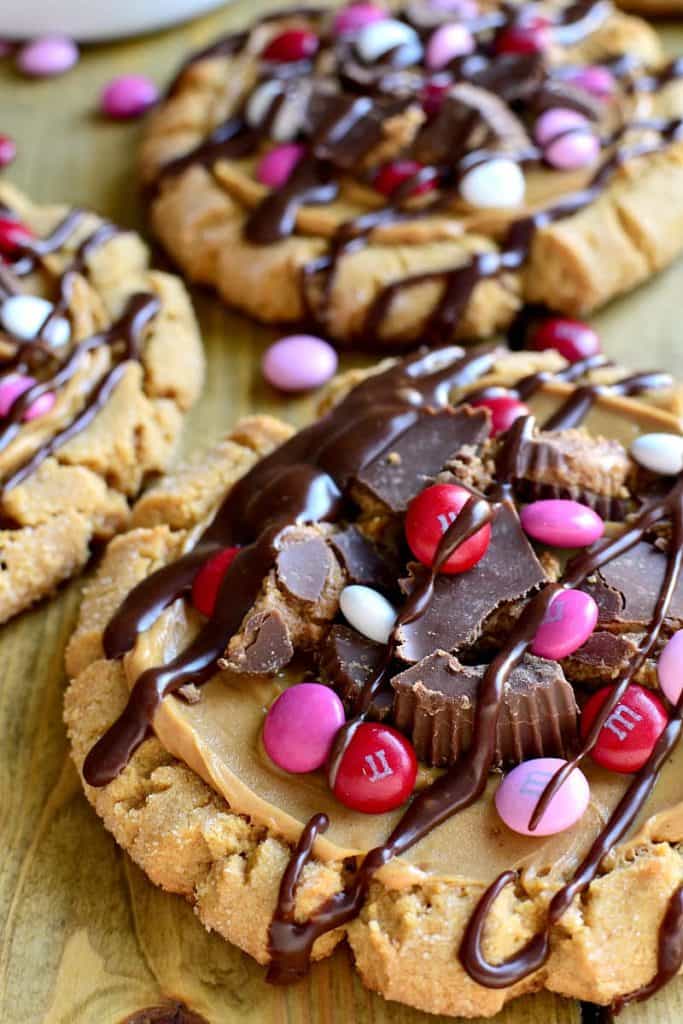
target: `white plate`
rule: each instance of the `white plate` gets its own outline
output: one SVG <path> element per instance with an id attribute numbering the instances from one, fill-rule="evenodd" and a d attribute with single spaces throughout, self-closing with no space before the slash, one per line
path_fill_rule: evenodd
<path id="1" fill-rule="evenodd" d="M 13 39 L 25 39 L 48 33 L 64 34 L 81 41 L 104 40 L 146 33 L 193 18 L 224 4 L 227 0 L 0 0 L 0 36 Z"/>

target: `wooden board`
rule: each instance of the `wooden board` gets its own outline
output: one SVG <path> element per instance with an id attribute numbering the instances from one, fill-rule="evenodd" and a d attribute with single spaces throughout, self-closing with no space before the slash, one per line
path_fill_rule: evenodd
<path id="1" fill-rule="evenodd" d="M 308 980 L 286 991 L 265 985 L 262 969 L 233 947 L 204 931 L 184 901 L 156 890 L 119 850 L 82 797 L 74 770 L 68 758 L 61 713 L 64 647 L 76 617 L 80 586 L 77 580 L 50 602 L 4 627 L 0 633 L 0 1017 L 1 1024 L 116 1024 L 142 1008 L 180 1000 L 213 1023 L 270 1022 L 278 1024 L 426 1024 L 446 1021 L 386 1002 L 363 989 L 344 952 L 314 968 Z M 89 204 L 126 226 L 143 226 L 132 174 L 140 126 L 105 123 L 94 113 L 99 90 L 115 73 L 144 71 L 163 83 L 188 49 L 199 46 L 268 5 L 246 0 L 190 26 L 133 42 L 89 48 L 77 68 L 62 79 L 36 83 L 19 80 L 8 66 L 0 69 L 0 130 L 16 137 L 20 156 L 9 177 L 40 199 Z M 210 368 L 205 397 L 192 415 L 185 450 L 220 435 L 237 417 L 252 409 L 266 409 L 302 423 L 308 402 L 282 402 L 264 385 L 258 370 L 260 355 L 274 334 L 224 310 L 209 294 L 195 292 Z M 611 352 L 640 367 L 650 364 L 683 371 L 679 347 L 683 263 L 596 318 Z M 519 1000 L 498 1017 L 499 1024 L 579 1024 L 578 1005 L 545 995 Z M 623 1024 L 672 1024 L 683 1020 L 683 984 L 678 983 L 647 1005 L 626 1011 Z M 683 43 L 683 31 L 667 28 L 667 42 L 674 51 Z"/>

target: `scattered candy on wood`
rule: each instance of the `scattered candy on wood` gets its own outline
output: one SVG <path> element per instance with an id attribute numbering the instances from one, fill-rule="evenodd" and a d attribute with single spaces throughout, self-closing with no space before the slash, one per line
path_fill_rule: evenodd
<path id="1" fill-rule="evenodd" d="M 453 22 L 441 26 L 435 30 L 428 41 L 425 53 L 425 62 L 427 67 L 432 70 L 439 70 L 447 66 L 452 60 L 472 53 L 476 47 L 474 37 L 467 27 L 457 22 Z"/>
<path id="2" fill-rule="evenodd" d="M 593 632 L 598 621 L 598 607 L 594 599 L 583 591 L 568 589 L 559 592 L 550 603 L 544 619 L 538 630 L 531 646 L 532 654 L 553 660 L 560 660 L 572 654 L 582 646 Z"/>
<path id="3" fill-rule="evenodd" d="M 192 587 L 192 602 L 195 608 L 209 618 L 213 614 L 221 584 L 233 561 L 239 551 L 239 547 L 233 546 L 219 551 L 208 558 L 195 577 Z"/>
<path id="4" fill-rule="evenodd" d="M 48 77 L 60 75 L 72 68 L 78 62 L 79 52 L 76 43 L 68 37 L 59 35 L 47 35 L 29 42 L 20 49 L 16 61 L 18 70 L 25 75 L 33 77 Z"/>
<path id="5" fill-rule="evenodd" d="M 487 208 L 512 208 L 521 205 L 524 199 L 526 187 L 524 175 L 517 163 L 504 157 L 497 157 L 476 165 L 464 175 L 460 183 L 460 192 L 464 200 L 474 207 Z"/>
<path id="6" fill-rule="evenodd" d="M 530 410 L 528 406 L 510 394 L 500 394 L 473 400 L 470 404 L 475 407 L 488 409 L 491 415 L 491 436 L 495 437 L 509 429 L 517 418 L 530 415 Z"/>
<path id="7" fill-rule="evenodd" d="M 344 8 L 337 13 L 333 22 L 333 30 L 336 35 L 348 35 L 358 32 L 367 25 L 377 21 L 386 20 L 387 16 L 387 11 L 379 6 L 368 3 L 357 3 Z"/>
<path id="8" fill-rule="evenodd" d="M 285 690 L 269 708 L 263 728 L 263 744 L 268 755 L 274 763 L 287 772 L 300 774 L 314 771 L 322 767 L 328 759 L 335 737 L 346 720 L 342 702 L 333 690 L 319 683 L 310 682 L 294 685 Z"/>
<path id="9" fill-rule="evenodd" d="M 356 40 L 356 48 L 361 58 L 368 63 L 375 61 L 384 56 L 390 51 L 403 46 L 409 46 L 415 49 L 416 55 L 421 53 L 421 45 L 417 33 L 409 25 L 394 19 L 387 18 L 365 25 L 360 31 Z"/>
<path id="10" fill-rule="evenodd" d="M 631 445 L 630 454 L 641 466 L 655 473 L 667 476 L 677 475 L 683 471 L 683 436 L 665 433 L 650 433 L 637 438 Z"/>
<path id="11" fill-rule="evenodd" d="M 631 684 L 622 698 L 608 717 L 599 734 L 597 742 L 591 753 L 592 759 L 604 768 L 619 773 L 631 773 L 639 771 L 649 759 L 657 741 L 668 724 L 668 718 L 664 705 L 656 694 L 637 684 Z M 581 718 L 581 735 L 584 740 L 613 690 L 609 685 L 594 693 L 584 707 Z"/>
<path id="12" fill-rule="evenodd" d="M 292 335 L 283 338 L 271 345 L 265 352 L 262 363 L 262 373 L 270 384 L 281 391 L 292 392 L 304 391 L 319 387 L 328 381 L 336 372 L 338 361 L 336 350 L 323 339 L 310 335 Z"/>
<path id="13" fill-rule="evenodd" d="M 599 99 L 609 99 L 616 93 L 617 85 L 614 75 L 608 68 L 597 65 L 590 65 L 573 71 L 567 78 L 568 81 Z"/>
<path id="14" fill-rule="evenodd" d="M 539 351 L 554 349 L 571 363 L 599 354 L 601 350 L 600 338 L 596 331 L 585 322 L 567 318 L 551 317 L 544 320 L 536 329 L 531 340 L 531 346 L 534 350 Z"/>
<path id="15" fill-rule="evenodd" d="M 100 103 L 102 112 L 109 118 L 120 120 L 132 119 L 141 116 L 156 103 L 159 97 L 159 93 L 154 81 L 143 75 L 128 74 L 115 78 L 106 85 L 101 94 Z"/>
<path id="16" fill-rule="evenodd" d="M 658 679 L 662 691 L 672 704 L 677 704 L 683 692 L 683 630 L 679 630 L 669 639 L 662 651 L 657 666 Z"/>
<path id="17" fill-rule="evenodd" d="M 361 723 L 354 731 L 337 764 L 333 764 L 328 782 L 336 798 L 347 807 L 365 813 L 384 813 L 394 809 L 404 803 L 413 791 L 417 774 L 417 761 L 413 748 L 406 738 L 394 729 L 383 724 Z"/>
<path id="18" fill-rule="evenodd" d="M 0 168 L 6 167 L 12 163 L 16 157 L 17 149 L 16 144 L 13 138 L 6 134 L 0 134 Z"/>
<path id="19" fill-rule="evenodd" d="M 246 104 L 245 118 L 249 126 L 256 128 L 261 126 L 270 112 L 272 105 L 284 91 L 281 83 L 275 79 L 270 79 L 265 81 L 253 91 Z"/>
<path id="20" fill-rule="evenodd" d="M 4 417 L 8 415 L 15 401 L 27 391 L 34 387 L 37 383 L 35 378 L 21 374 L 10 374 L 0 380 L 0 416 Z M 32 402 L 22 415 L 22 420 L 26 422 L 39 418 L 49 413 L 55 404 L 56 398 L 53 392 L 46 392 Z"/>
<path id="21" fill-rule="evenodd" d="M 370 587 L 355 584 L 343 588 L 340 597 L 340 610 L 351 626 L 368 638 L 378 643 L 384 644 L 388 642 L 396 620 L 396 610 L 384 596 Z"/>
<path id="22" fill-rule="evenodd" d="M 31 295 L 15 295 L 6 299 L 0 307 L 0 321 L 5 330 L 21 340 L 28 341 L 35 339 L 42 331 L 42 337 L 55 347 L 59 347 L 69 342 L 71 331 L 69 321 L 61 315 L 48 320 L 54 310 L 53 304 L 44 298 Z"/>
<path id="23" fill-rule="evenodd" d="M 389 197 L 408 181 L 416 177 L 421 171 L 425 170 L 424 165 L 412 160 L 398 160 L 381 166 L 373 180 L 373 187 L 382 194 Z M 410 191 L 410 196 L 416 196 L 428 193 L 436 187 L 437 181 L 436 171 L 431 175 L 427 175 L 423 180 L 418 182 Z"/>
<path id="24" fill-rule="evenodd" d="M 522 763 L 507 774 L 496 791 L 495 803 L 498 813 L 505 824 L 512 830 L 523 835 L 543 837 L 560 833 L 570 828 L 579 821 L 587 809 L 590 799 L 589 783 L 581 770 L 577 768 L 570 774 L 548 805 L 537 826 L 532 832 L 529 828 L 529 822 L 539 800 L 549 782 L 567 762 L 559 758 L 537 758 Z"/>
<path id="25" fill-rule="evenodd" d="M 308 60 L 314 57 L 319 47 L 319 39 L 313 32 L 303 29 L 290 29 L 281 33 L 271 40 L 262 53 L 262 58 L 267 61 L 282 63 L 287 63 Z"/>
<path id="26" fill-rule="evenodd" d="M 572 548 L 589 546 L 604 534 L 605 524 L 599 515 L 587 506 L 569 499 L 549 499 L 534 502 L 524 507 L 520 513 L 521 524 L 526 533 L 534 539 L 551 546 Z"/>
<path id="27" fill-rule="evenodd" d="M 0 217 L 0 253 L 4 256 L 16 256 L 23 245 L 31 242 L 35 237 L 33 233 L 28 227 L 17 220 L 7 217 Z"/>
<path id="28" fill-rule="evenodd" d="M 441 539 L 471 496 L 470 492 L 459 486 L 451 484 L 436 484 L 427 488 L 414 498 L 408 508 L 405 520 L 405 533 L 408 544 L 415 557 L 425 565 L 431 566 Z M 450 575 L 467 571 L 483 557 L 489 545 L 491 536 L 491 525 L 487 524 L 456 549 L 439 571 Z"/>
<path id="29" fill-rule="evenodd" d="M 305 154 L 305 146 L 293 143 L 284 143 L 273 148 L 262 157 L 256 169 L 256 178 L 262 184 L 275 190 L 285 185 L 297 165 Z"/>
<path id="30" fill-rule="evenodd" d="M 550 23 L 547 18 L 540 16 L 532 16 L 519 23 L 503 29 L 497 36 L 494 42 L 495 51 L 500 54 L 528 54 L 544 52 L 550 46 L 552 39 Z"/>

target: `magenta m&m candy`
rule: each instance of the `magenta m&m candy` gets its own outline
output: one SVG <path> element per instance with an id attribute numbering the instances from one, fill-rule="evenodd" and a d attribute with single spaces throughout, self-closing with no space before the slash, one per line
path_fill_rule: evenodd
<path id="1" fill-rule="evenodd" d="M 452 484 L 435 484 L 425 489 L 412 500 L 406 513 L 405 524 L 406 539 L 413 554 L 425 565 L 431 566 L 441 539 L 472 495 L 466 489 Z M 469 570 L 483 557 L 489 545 L 491 536 L 491 525 L 486 524 L 456 550 L 439 570 L 446 574 L 456 574 Z"/>
<path id="2" fill-rule="evenodd" d="M 631 773 L 639 771 L 649 759 L 656 743 L 668 723 L 668 717 L 662 701 L 652 692 L 637 684 L 630 684 L 624 695 L 605 721 L 591 754 L 592 759 L 604 768 L 619 773 Z M 581 734 L 584 741 L 614 688 L 608 686 L 600 690 L 591 697 L 584 707 L 581 718 Z"/>
<path id="3" fill-rule="evenodd" d="M 411 160 L 397 160 L 382 166 L 376 174 L 373 180 L 373 185 L 376 190 L 388 197 L 392 196 L 399 188 L 412 179 L 425 169 L 423 164 Z M 437 179 L 436 173 L 429 173 L 429 168 L 424 180 L 417 182 L 410 192 L 411 197 L 428 193 L 436 187 Z"/>
<path id="4" fill-rule="evenodd" d="M 18 398 L 37 384 L 36 379 L 27 375 L 19 374 L 11 374 L 0 379 L 0 416 L 4 417 L 9 414 L 13 404 Z M 55 404 L 56 398 L 53 392 L 46 392 L 32 402 L 22 415 L 22 419 L 26 422 L 39 418 L 49 413 Z"/>
<path id="5" fill-rule="evenodd" d="M 276 36 L 266 47 L 262 54 L 263 60 L 281 63 L 287 63 L 311 59 L 316 53 L 319 47 L 319 39 L 313 32 L 303 29 L 289 29 Z"/>
<path id="6" fill-rule="evenodd" d="M 683 692 L 683 630 L 678 630 L 669 640 L 661 652 L 657 666 L 658 679 L 662 691 L 672 704 L 677 704 Z"/>
<path id="7" fill-rule="evenodd" d="M 589 546 L 603 535 L 605 527 L 603 521 L 599 515 L 587 506 L 575 501 L 566 499 L 549 499 L 534 502 L 523 508 L 520 514 L 520 521 L 525 532 L 534 539 L 551 546 L 571 548 Z"/>
<path id="8" fill-rule="evenodd" d="M 488 409 L 491 415 L 491 436 L 495 437 L 508 430 L 517 419 L 530 414 L 528 406 L 510 394 L 501 393 L 500 395 L 494 395 L 473 400 L 470 404 L 474 407 Z"/>
<path id="9" fill-rule="evenodd" d="M 552 660 L 560 660 L 571 655 L 582 646 L 593 632 L 598 621 L 598 608 L 596 602 L 590 595 L 578 590 L 568 589 L 559 592 L 551 602 L 531 646 L 532 654 Z"/>
<path id="10" fill-rule="evenodd" d="M 600 338 L 596 331 L 585 322 L 569 318 L 551 317 L 544 320 L 535 330 L 532 337 L 531 346 L 534 350 L 539 351 L 554 349 L 571 363 L 599 354 L 601 350 Z"/>
<path id="11" fill-rule="evenodd" d="M 263 375 L 270 384 L 281 391 L 292 392 L 303 391 L 319 387 L 330 379 L 336 371 L 338 359 L 335 349 L 322 339 L 309 335 L 292 335 L 281 339 L 268 348 L 263 357 L 262 366 Z"/>
<path id="12" fill-rule="evenodd" d="M 599 99 L 609 99 L 616 93 L 617 85 L 614 75 L 608 68 L 598 65 L 590 65 L 572 72 L 566 80 Z"/>
<path id="13" fill-rule="evenodd" d="M 425 62 L 428 69 L 433 70 L 439 70 L 445 67 L 455 59 L 473 53 L 476 44 L 473 36 L 467 27 L 457 22 L 451 22 L 436 29 L 428 41 L 425 52 Z"/>
<path id="14" fill-rule="evenodd" d="M 195 577 L 192 588 L 192 601 L 196 609 L 209 618 L 213 614 L 222 581 L 239 551 L 239 547 L 230 547 L 221 550 L 208 558 Z"/>
<path id="15" fill-rule="evenodd" d="M 334 739 L 345 720 L 344 708 L 340 699 L 332 689 L 319 683 L 303 683 L 288 687 L 269 708 L 263 728 L 263 744 L 268 755 L 274 763 L 289 773 L 304 773 L 318 770 L 327 761 Z"/>
<path id="16" fill-rule="evenodd" d="M 357 3 L 341 9 L 336 15 L 333 22 L 333 32 L 337 35 L 348 35 L 358 32 L 367 25 L 387 18 L 387 11 L 379 6 L 369 3 Z"/>
<path id="17" fill-rule="evenodd" d="M 0 168 L 6 167 L 12 163 L 16 157 L 17 149 L 16 144 L 13 138 L 6 134 L 0 134 Z"/>
<path id="18" fill-rule="evenodd" d="M 403 804 L 412 793 L 417 775 L 417 761 L 413 748 L 406 738 L 394 729 L 383 724 L 363 723 L 355 728 L 338 761 L 332 763 L 328 782 L 336 798 L 347 807 L 365 813 L 385 813 Z"/>
<path id="19" fill-rule="evenodd" d="M 4 256 L 15 256 L 19 252 L 21 247 L 32 241 L 35 237 L 32 231 L 28 227 L 17 220 L 7 217 L 0 217 L 0 253 Z"/>
<path id="20" fill-rule="evenodd" d="M 112 80 L 104 87 L 100 99 L 100 106 L 103 113 L 109 118 L 123 120 L 139 117 L 149 109 L 157 102 L 159 94 L 155 83 L 146 76 L 130 74 L 120 76 Z"/>
<path id="21" fill-rule="evenodd" d="M 539 758 L 521 763 L 505 776 L 495 794 L 495 806 L 502 820 L 512 830 L 523 835 L 543 837 L 563 832 L 577 823 L 586 811 L 590 800 L 590 787 L 584 774 L 577 768 L 566 779 L 548 805 L 537 826 L 532 832 L 529 828 L 529 822 L 540 798 L 549 782 L 567 762 L 559 758 Z"/>
<path id="22" fill-rule="evenodd" d="M 28 76 L 35 77 L 48 77 L 63 74 L 74 66 L 78 62 L 79 52 L 76 43 L 68 37 L 60 35 L 47 35 L 29 42 L 19 50 L 16 61 L 19 71 Z"/>
<path id="23" fill-rule="evenodd" d="M 295 143 L 284 143 L 273 148 L 264 155 L 259 162 L 256 171 L 256 178 L 262 184 L 270 188 L 276 189 L 285 185 L 296 167 L 305 154 L 305 147 Z"/>
<path id="24" fill-rule="evenodd" d="M 497 36 L 494 42 L 495 50 L 499 53 L 529 54 L 542 52 L 550 46 L 551 40 L 551 30 L 549 20 L 542 16 L 531 16 L 518 23 L 503 29 Z"/>

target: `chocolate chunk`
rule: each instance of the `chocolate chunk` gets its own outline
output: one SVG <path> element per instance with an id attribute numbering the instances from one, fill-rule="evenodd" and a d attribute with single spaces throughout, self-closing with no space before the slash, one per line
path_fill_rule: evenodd
<path id="1" fill-rule="evenodd" d="M 306 602 L 315 602 L 320 598 L 331 568 L 331 554 L 325 540 L 321 537 L 311 539 L 284 547 L 277 555 L 276 564 L 278 579 L 291 596 Z"/>
<path id="2" fill-rule="evenodd" d="M 637 645 L 633 639 L 625 635 L 615 634 L 602 630 L 596 630 L 581 648 L 560 663 L 568 679 L 588 689 L 596 689 L 615 680 L 619 674 L 629 663 L 636 651 Z"/>
<path id="3" fill-rule="evenodd" d="M 380 666 L 385 654 L 384 646 L 366 638 L 354 630 L 344 625 L 335 625 L 328 635 L 320 653 L 319 666 L 324 679 L 333 687 L 342 700 L 348 713 L 353 715 L 356 701 L 364 686 Z M 393 693 L 384 691 L 377 696 L 370 709 L 370 717 L 376 720 L 385 720 L 391 713 L 393 702 Z"/>
<path id="4" fill-rule="evenodd" d="M 480 634 L 489 615 L 502 605 L 521 598 L 546 581 L 546 574 L 522 530 L 515 511 L 506 503 L 500 509 L 493 523 L 490 544 L 483 558 L 469 571 L 454 576 L 440 575 L 436 581 L 433 599 L 424 615 L 412 623 L 400 627 L 398 655 L 404 660 L 410 662 L 420 661 L 437 648 L 450 652 L 474 642 Z M 426 570 L 421 566 L 413 566 L 413 579 L 402 582 L 402 587 L 410 594 L 416 578 L 421 578 Z"/>
<path id="5" fill-rule="evenodd" d="M 329 543 L 339 557 L 348 577 L 350 583 L 370 586 L 383 591 L 395 590 L 398 571 L 398 563 L 389 560 L 389 556 L 380 553 L 379 549 L 354 526 L 350 526 L 344 530 L 333 534 L 329 539 Z"/>
<path id="6" fill-rule="evenodd" d="M 476 65 L 472 59 L 472 71 L 468 73 L 469 58 L 464 61 L 465 75 L 470 82 L 493 93 L 508 104 L 529 99 L 535 95 L 545 78 L 544 59 L 541 53 L 531 54 L 504 54 L 496 56 L 484 65 Z"/>
<path id="7" fill-rule="evenodd" d="M 641 542 L 625 553 L 613 560 L 597 572 L 595 577 L 581 588 L 594 597 L 599 607 L 599 622 L 603 627 L 620 632 L 637 632 L 648 628 L 654 612 L 658 596 L 663 583 L 667 562 L 667 554 L 646 542 Z M 667 618 L 669 628 L 679 628 L 683 622 L 683 578 L 674 591 Z"/>
<path id="8" fill-rule="evenodd" d="M 241 647 L 239 659 L 218 664 L 250 674 L 273 674 L 289 663 L 295 652 L 288 627 L 282 615 L 276 609 L 257 613 L 248 618 L 241 632 Z"/>
<path id="9" fill-rule="evenodd" d="M 455 656 L 438 650 L 391 680 L 395 693 L 394 718 L 396 726 L 410 736 L 419 759 L 435 766 L 446 766 L 454 763 L 471 742 L 477 692 L 487 666 L 463 666 Z M 576 744 L 578 710 L 572 688 L 557 663 L 527 655 L 510 676 L 506 686 L 496 731 L 495 765 L 518 763 L 531 757 L 547 756 L 567 757 Z"/>
<path id="10" fill-rule="evenodd" d="M 437 475 L 450 459 L 463 447 L 482 444 L 488 434 L 488 417 L 485 411 L 464 407 L 458 410 L 448 409 L 423 415 L 360 471 L 353 485 L 353 495 L 363 505 L 369 500 L 396 514 L 402 513 L 412 499 Z"/>
<path id="11" fill-rule="evenodd" d="M 420 134 L 413 148 L 413 154 L 418 161 L 430 165 L 450 164 L 456 161 L 465 153 L 484 148 L 495 149 L 503 147 L 516 152 L 523 152 L 530 146 L 530 140 L 521 122 L 503 100 L 490 91 L 469 83 L 461 83 L 451 88 L 436 117 L 430 121 Z"/>

